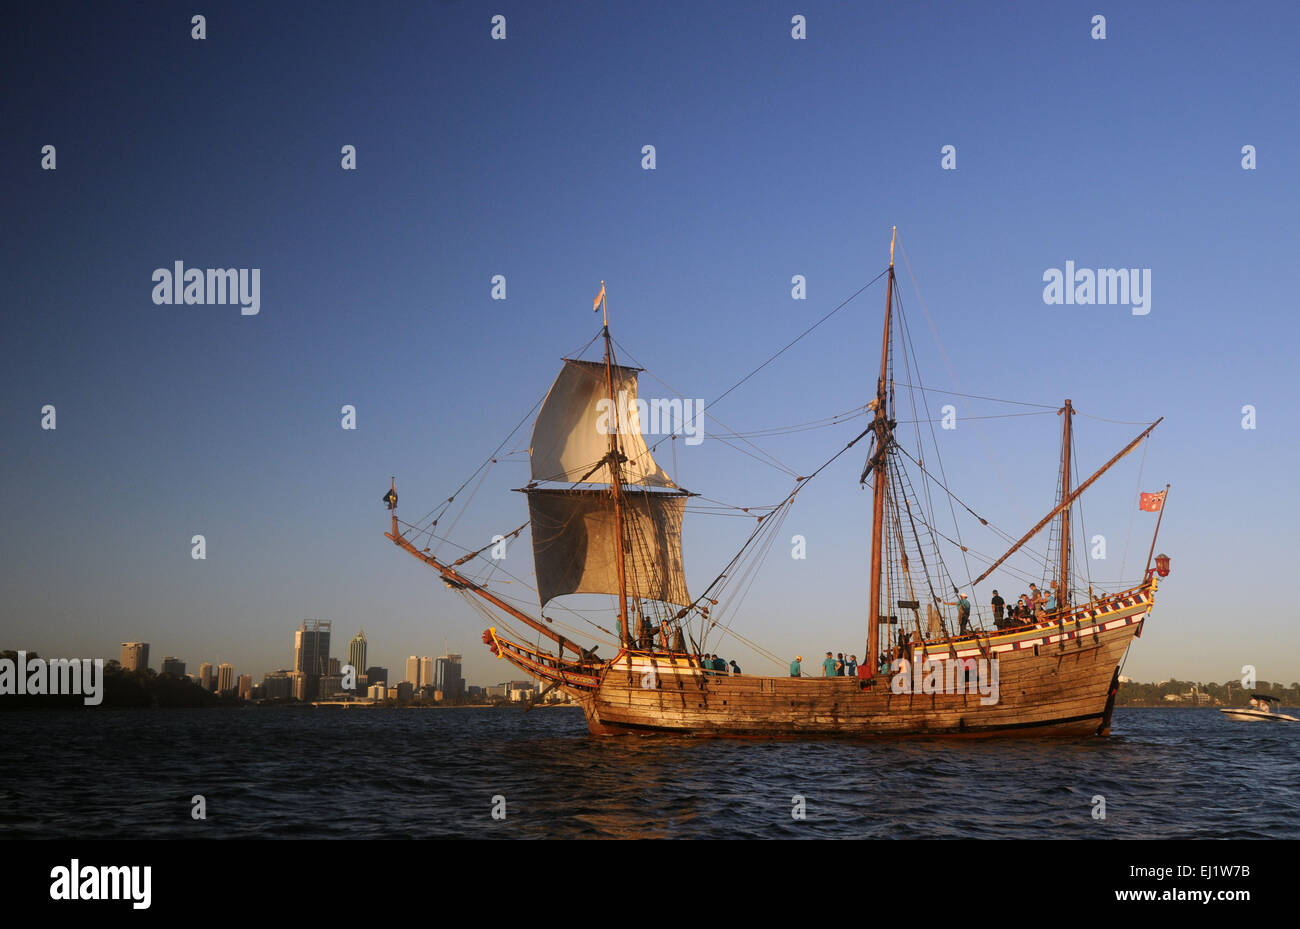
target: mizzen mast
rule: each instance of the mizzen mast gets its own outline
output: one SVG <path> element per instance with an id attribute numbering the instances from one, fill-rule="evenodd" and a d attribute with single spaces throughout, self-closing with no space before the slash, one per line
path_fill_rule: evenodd
<path id="1" fill-rule="evenodd" d="M 1059 566 L 1057 596 L 1057 606 L 1064 609 L 1069 603 L 1070 538 L 1070 526 L 1071 506 L 1067 505 L 1061 512 L 1060 561 Z M 1061 501 L 1068 499 L 1071 493 L 1071 466 L 1072 420 L 1074 413 L 1071 400 L 1067 398 L 1064 406 L 1059 412 L 1063 417 Z"/>
<path id="2" fill-rule="evenodd" d="M 1164 420 L 1160 417 L 1126 445 L 1090 477 L 1075 489 L 1023 536 L 1002 556 L 972 582 L 972 587 L 984 580 L 1023 545 L 1060 513 L 1064 509 L 1068 507 L 1104 473 L 1113 465 L 1128 454 Z"/>
<path id="3" fill-rule="evenodd" d="M 868 637 L 866 647 L 866 662 L 870 675 L 875 676 L 878 668 L 879 636 L 884 512 L 887 492 L 886 470 L 892 425 L 887 414 L 888 369 L 892 307 L 892 295 L 895 283 L 894 263 L 895 225 L 891 234 L 890 261 L 888 272 L 886 313 L 882 341 L 881 367 L 875 403 L 875 418 L 872 425 L 876 444 L 874 460 L 872 543 L 868 627 Z"/>

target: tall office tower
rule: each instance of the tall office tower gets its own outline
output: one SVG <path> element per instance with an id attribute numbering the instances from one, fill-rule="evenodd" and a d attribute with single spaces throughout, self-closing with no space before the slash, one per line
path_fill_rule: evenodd
<path id="1" fill-rule="evenodd" d="M 215 686 L 215 681 L 213 673 L 213 665 L 209 662 L 203 662 L 200 666 L 199 678 L 200 686 L 209 691 L 213 690 Z"/>
<path id="2" fill-rule="evenodd" d="M 217 693 L 224 693 L 231 690 L 235 687 L 235 681 L 232 664 L 226 663 L 222 663 L 217 667 L 218 674 Z"/>
<path id="3" fill-rule="evenodd" d="M 464 680 L 461 674 L 461 667 L 462 655 L 450 653 L 437 659 L 437 676 L 435 682 L 436 689 L 442 692 L 444 699 L 458 698 L 464 695 Z"/>
<path id="4" fill-rule="evenodd" d="M 317 695 L 319 677 L 329 672 L 329 657 L 332 622 L 310 620 L 303 622 L 295 634 L 294 670 L 305 674 L 304 685 L 306 696 L 298 699 L 312 699 Z"/>
<path id="5" fill-rule="evenodd" d="M 357 675 L 365 673 L 367 654 L 367 641 L 363 629 L 349 642 L 348 663 L 352 665 Z"/>
<path id="6" fill-rule="evenodd" d="M 186 663 L 178 658 L 170 656 L 163 659 L 161 669 L 162 673 L 168 673 L 180 678 L 186 677 Z"/>
<path id="7" fill-rule="evenodd" d="M 121 642 L 120 664 L 123 670 L 134 671 L 142 671 L 148 669 L 148 660 L 149 644 L 141 642 Z"/>
<path id="8" fill-rule="evenodd" d="M 422 656 L 420 659 L 420 680 L 416 688 L 422 687 L 431 686 L 434 684 L 434 662 L 431 656 Z"/>
<path id="9" fill-rule="evenodd" d="M 409 656 L 406 663 L 406 681 L 418 688 L 420 685 L 419 678 L 420 672 L 419 668 L 420 662 L 419 656 Z"/>
<path id="10" fill-rule="evenodd" d="M 389 678 L 388 669 L 380 666 L 371 666 L 366 669 L 366 675 L 371 686 L 380 683 L 387 684 Z"/>
<path id="11" fill-rule="evenodd" d="M 241 674 L 238 679 L 238 694 L 241 699 L 247 700 L 251 698 L 252 688 L 252 679 L 250 674 Z"/>

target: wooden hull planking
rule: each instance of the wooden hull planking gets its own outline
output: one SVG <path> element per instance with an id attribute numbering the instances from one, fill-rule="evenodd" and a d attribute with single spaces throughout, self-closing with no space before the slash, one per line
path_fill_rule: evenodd
<path id="1" fill-rule="evenodd" d="M 559 686 L 583 706 L 591 734 L 671 733 L 696 736 L 777 738 L 802 737 L 948 736 L 1087 736 L 1108 734 L 1117 669 L 1131 640 L 1139 635 L 1154 601 L 1154 584 L 1078 611 L 1064 620 L 947 642 L 930 642 L 916 648 L 917 656 L 944 666 L 954 660 L 998 658 L 998 702 L 986 704 L 972 679 L 966 693 L 893 693 L 890 674 L 878 674 L 868 687 L 863 679 L 735 676 L 703 672 L 689 656 L 625 650 L 605 664 L 593 688 L 588 677 L 576 686 L 568 679 Z M 504 647 L 500 655 L 537 676 L 537 659 Z"/>

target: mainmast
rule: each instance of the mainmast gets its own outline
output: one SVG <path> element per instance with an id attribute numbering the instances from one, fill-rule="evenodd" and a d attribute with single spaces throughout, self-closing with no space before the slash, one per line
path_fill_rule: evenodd
<path id="1" fill-rule="evenodd" d="M 884 512 L 887 487 L 887 454 L 891 439 L 890 424 L 887 413 L 888 368 L 892 306 L 892 293 L 894 286 L 894 244 L 896 236 L 896 226 L 891 233 L 890 261 L 888 275 L 886 312 L 882 342 L 881 365 L 875 404 L 875 417 L 872 428 L 875 434 L 876 448 L 874 461 L 872 544 L 868 626 L 868 637 L 866 647 L 866 661 L 870 675 L 875 676 L 878 669 L 879 634 Z"/>
<path id="2" fill-rule="evenodd" d="M 627 612 L 626 580 L 624 554 L 624 534 L 622 504 L 622 482 L 618 436 L 618 424 L 621 418 L 615 394 L 611 353 L 611 339 L 608 326 L 607 301 L 603 280 L 600 295 L 603 312 L 603 335 L 605 346 L 604 360 L 606 369 L 607 391 L 610 405 L 609 452 L 610 485 L 612 494 L 615 528 L 615 543 L 618 584 L 618 616 L 620 632 L 620 645 L 627 646 L 630 642 Z"/>
<path id="3" fill-rule="evenodd" d="M 1069 596 L 1070 546 L 1070 524 L 1071 506 L 1066 506 L 1061 512 L 1061 534 L 1060 561 L 1058 577 L 1057 606 L 1063 608 L 1068 605 Z M 1062 448 L 1062 474 L 1061 501 L 1068 499 L 1071 492 L 1071 469 L 1072 419 L 1074 413 L 1070 399 L 1066 398 L 1064 406 L 1060 412 L 1064 416 Z"/>

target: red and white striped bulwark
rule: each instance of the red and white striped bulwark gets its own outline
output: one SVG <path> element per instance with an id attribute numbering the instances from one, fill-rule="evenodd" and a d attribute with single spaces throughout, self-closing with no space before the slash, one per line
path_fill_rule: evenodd
<path id="1" fill-rule="evenodd" d="M 1149 614 L 1151 608 L 1148 603 L 1147 609 L 1140 613 L 1135 610 L 1123 616 L 1115 616 L 1103 622 L 1095 622 L 1081 627 L 1077 625 L 1086 617 L 1094 617 L 1103 610 L 1087 611 L 1064 622 L 1063 626 L 1076 628 L 1051 633 L 1047 630 L 1059 629 L 1062 624 L 1055 622 L 1040 624 L 1029 630 L 1012 633 L 1013 638 L 994 636 L 987 640 L 983 649 L 977 642 L 957 647 L 956 651 L 936 644 L 918 653 L 919 660 L 942 661 L 951 658 L 962 659 L 1006 652 L 1019 651 L 1103 633 L 1130 625 L 1141 624 Z M 1129 609 L 1140 607 L 1141 603 L 1149 601 L 1150 597 L 1135 597 L 1129 599 Z M 930 650 L 942 647 L 942 652 Z M 1109 612 L 1126 607 L 1112 608 Z"/>

